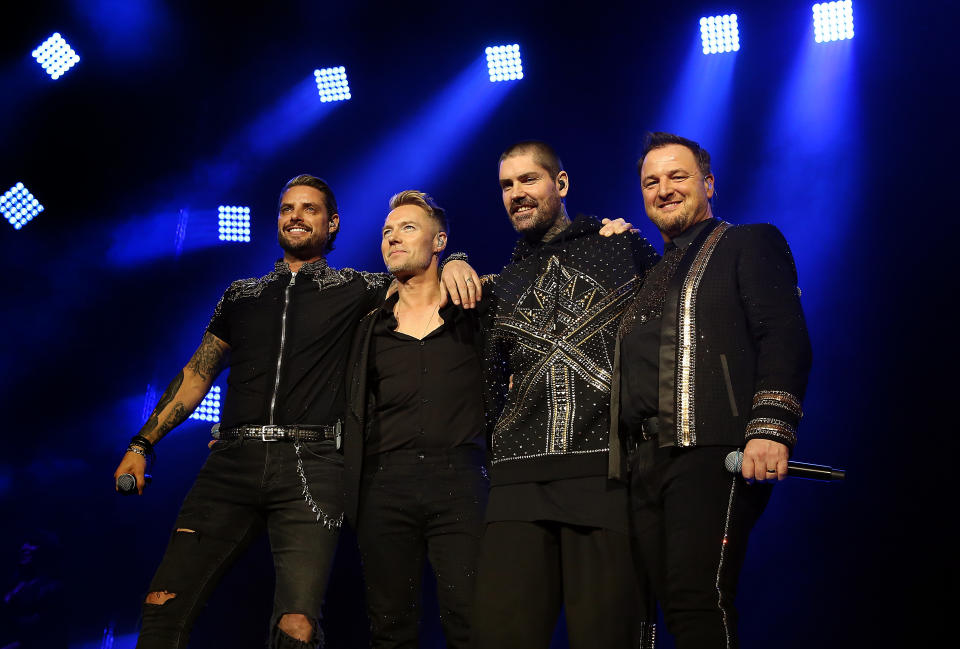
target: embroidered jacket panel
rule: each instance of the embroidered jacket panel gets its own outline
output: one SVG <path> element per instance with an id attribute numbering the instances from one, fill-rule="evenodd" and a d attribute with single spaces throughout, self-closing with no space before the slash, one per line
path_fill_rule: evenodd
<path id="1" fill-rule="evenodd" d="M 491 327 L 487 342 L 488 416 L 497 418 L 490 443 L 493 484 L 551 480 L 605 474 L 607 465 L 610 389 L 616 333 L 623 311 L 634 295 L 647 268 L 659 257 L 648 241 L 631 232 L 607 238 L 599 235 L 600 223 L 593 217 L 579 216 L 565 231 L 547 243 L 518 242 L 512 261 L 492 283 Z M 511 376 L 513 388 L 506 391 Z"/>

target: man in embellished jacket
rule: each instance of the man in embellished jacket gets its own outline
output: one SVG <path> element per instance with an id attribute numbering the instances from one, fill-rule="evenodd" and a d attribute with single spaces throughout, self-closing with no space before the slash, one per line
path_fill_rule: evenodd
<path id="1" fill-rule="evenodd" d="M 511 261 L 484 291 L 492 291 L 492 322 L 486 359 L 490 364 L 488 394 L 503 397 L 488 406 L 488 415 L 497 418 L 490 442 L 491 488 L 477 578 L 473 642 L 478 649 L 547 647 L 563 604 L 571 647 L 636 648 L 651 631 L 642 615 L 641 591 L 634 579 L 627 520 L 628 500 L 626 485 L 607 479 L 610 384 L 617 327 L 623 312 L 658 256 L 648 242 L 631 232 L 605 238 L 598 234 L 602 224 L 591 216 L 569 220 L 564 204 L 571 182 L 552 148 L 541 142 L 520 142 L 501 155 L 499 173 L 504 205 L 515 229 L 522 235 Z"/>
<path id="2" fill-rule="evenodd" d="M 340 221 L 333 192 L 323 180 L 303 174 L 287 182 L 280 196 L 277 239 L 285 255 L 265 277 L 234 281 L 221 298 L 197 351 L 168 387 L 145 425 L 132 440 L 114 476 L 135 475 L 138 493 L 143 493 L 146 461 L 156 443 L 194 411 L 224 367 L 231 367 L 221 421 L 209 456 L 181 508 L 165 554 L 143 603 L 143 620 L 137 648 L 186 647 L 194 621 L 223 574 L 256 536 L 267 531 L 277 573 L 270 647 L 313 648 L 323 643 L 318 617 L 343 515 L 342 460 L 337 452 L 345 403 L 343 377 L 353 332 L 361 317 L 384 299 L 391 276 L 330 268 L 325 259 L 339 230 Z M 470 300 L 466 280 L 480 282 L 473 271 L 460 260 L 443 276 L 447 289 Z"/>
<path id="3" fill-rule="evenodd" d="M 770 499 L 771 482 L 785 478 L 811 362 L 811 350 L 800 301 L 795 267 L 787 242 L 774 226 L 765 224 L 734 226 L 713 217 L 710 201 L 715 189 L 709 154 L 695 142 L 669 133 L 652 133 L 638 165 L 647 215 L 661 232 L 666 243 L 663 259 L 651 270 L 619 327 L 611 405 L 610 477 L 621 477 L 629 450 L 632 518 L 640 580 L 651 580 L 678 649 L 737 646 L 735 591 L 750 531 Z M 743 449 L 742 477 L 725 470 L 725 456 Z"/>

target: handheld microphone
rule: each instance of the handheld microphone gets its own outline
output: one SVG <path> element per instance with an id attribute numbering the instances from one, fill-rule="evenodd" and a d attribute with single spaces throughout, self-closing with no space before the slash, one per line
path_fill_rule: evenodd
<path id="1" fill-rule="evenodd" d="M 830 482 L 845 480 L 845 471 L 827 466 L 793 461 L 788 461 L 787 476 L 805 479 Z M 724 463 L 726 470 L 732 473 L 740 473 L 742 469 L 743 457 L 743 451 L 731 451 L 726 457 Z"/>
<path id="2" fill-rule="evenodd" d="M 117 477 L 116 485 L 119 493 L 124 496 L 136 494 L 137 492 L 137 483 L 136 478 L 133 474 L 125 473 Z M 144 475 L 147 486 L 152 482 L 152 475 Z"/>

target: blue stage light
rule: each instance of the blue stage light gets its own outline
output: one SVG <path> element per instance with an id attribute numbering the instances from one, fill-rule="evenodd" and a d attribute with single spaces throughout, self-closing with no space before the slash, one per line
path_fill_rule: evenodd
<path id="1" fill-rule="evenodd" d="M 322 102 L 341 101 L 352 99 L 345 69 L 342 65 L 338 67 L 326 68 L 315 70 L 314 74 L 320 97 Z"/>
<path id="2" fill-rule="evenodd" d="M 63 39 L 59 33 L 54 33 L 31 53 L 31 54 L 51 77 L 56 80 L 76 64 L 81 59 L 70 45 Z"/>
<path id="3" fill-rule="evenodd" d="M 219 206 L 218 210 L 219 214 L 219 239 L 223 241 L 250 242 L 250 210 L 248 207 L 228 206 Z"/>
<path id="4" fill-rule="evenodd" d="M 842 0 L 842 1 L 818 3 L 813 5 L 812 9 L 814 22 L 815 40 L 818 43 L 849 39 L 854 38 L 853 12 L 851 0 Z"/>
<path id="5" fill-rule="evenodd" d="M 44 210 L 44 206 L 26 189 L 22 183 L 18 182 L 0 197 L 0 211 L 12 226 L 18 230 Z"/>
<path id="6" fill-rule="evenodd" d="M 485 50 L 489 76 L 491 82 L 523 79 L 522 63 L 518 44 L 487 47 Z"/>
<path id="7" fill-rule="evenodd" d="M 709 54 L 722 53 L 740 50 L 738 23 L 736 13 L 722 16 L 701 17 L 700 26 L 703 54 Z"/>
<path id="8" fill-rule="evenodd" d="M 195 419 L 210 422 L 220 422 L 220 417 L 221 405 L 220 401 L 221 397 L 221 390 L 219 386 L 212 386 L 195 411 L 190 415 L 190 419 Z"/>

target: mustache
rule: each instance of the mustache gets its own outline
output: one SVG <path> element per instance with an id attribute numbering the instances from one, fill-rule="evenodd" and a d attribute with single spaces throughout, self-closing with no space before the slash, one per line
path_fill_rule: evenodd
<path id="1" fill-rule="evenodd" d="M 529 199 L 515 199 L 511 206 L 511 213 L 515 213 L 519 208 L 524 207 L 536 207 L 536 202 Z"/>

